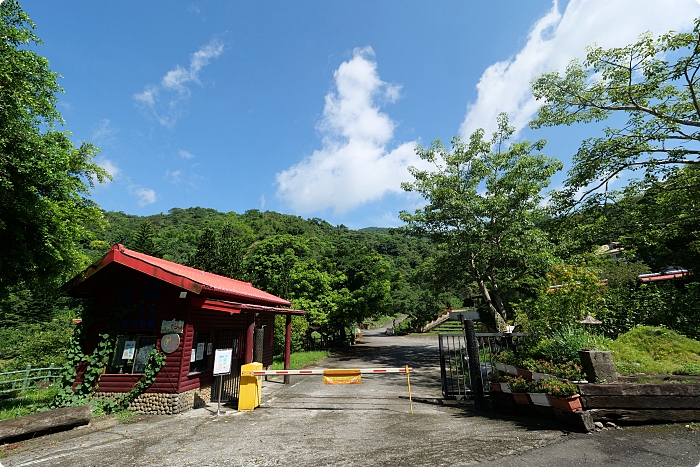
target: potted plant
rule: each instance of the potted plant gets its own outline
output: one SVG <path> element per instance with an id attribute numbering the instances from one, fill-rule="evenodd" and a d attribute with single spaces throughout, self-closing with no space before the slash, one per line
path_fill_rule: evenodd
<path id="1" fill-rule="evenodd" d="M 542 380 L 533 383 L 528 394 L 533 404 L 535 405 L 547 407 L 551 406 L 548 395 L 540 383 Z"/>
<path id="2" fill-rule="evenodd" d="M 532 371 L 532 376 L 533 380 L 538 381 L 542 379 L 549 378 L 554 378 L 553 374 L 556 370 L 556 365 L 552 361 L 529 359 L 526 362 L 527 368 Z"/>
<path id="3" fill-rule="evenodd" d="M 507 386 L 507 373 L 497 370 L 489 375 L 490 390 L 496 392 L 503 392 L 502 386 L 505 385 Z"/>
<path id="4" fill-rule="evenodd" d="M 516 377 L 510 377 L 508 383 L 510 387 L 513 397 L 516 403 L 523 404 L 530 404 L 530 399 L 527 393 L 529 392 L 532 386 L 532 381 L 527 380 L 520 376 Z"/>
<path id="5" fill-rule="evenodd" d="M 515 354 L 511 350 L 505 349 L 493 355 L 492 359 L 493 359 L 495 365 L 499 370 L 504 371 L 513 375 L 517 375 L 517 371 L 516 367 L 519 361 Z"/>
<path id="6" fill-rule="evenodd" d="M 582 406 L 580 400 L 577 387 L 571 382 L 549 379 L 539 381 L 540 388 L 548 394 L 551 405 L 567 411 L 578 411 L 582 410 Z"/>

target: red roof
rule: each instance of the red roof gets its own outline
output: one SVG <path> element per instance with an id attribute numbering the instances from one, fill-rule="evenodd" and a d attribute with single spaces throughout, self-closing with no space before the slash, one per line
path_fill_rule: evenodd
<path id="1" fill-rule="evenodd" d="M 644 277 L 639 277 L 640 282 L 649 282 L 662 281 L 666 280 L 683 278 L 688 276 L 692 274 L 692 271 L 687 271 L 683 272 L 680 272 L 668 274 L 652 275 L 651 274 Z"/>
<path id="2" fill-rule="evenodd" d="M 114 245 L 105 256 L 90 266 L 66 285 L 67 289 L 72 289 L 109 264 L 114 262 L 139 271 L 197 294 L 212 295 L 223 300 L 239 300 L 243 299 L 268 305 L 291 306 L 291 302 L 253 287 L 251 283 L 221 276 L 127 249 L 121 245 Z"/>

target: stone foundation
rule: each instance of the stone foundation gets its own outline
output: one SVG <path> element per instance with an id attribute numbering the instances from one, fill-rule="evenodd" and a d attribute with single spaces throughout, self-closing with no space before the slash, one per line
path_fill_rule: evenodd
<path id="1" fill-rule="evenodd" d="M 171 415 L 185 412 L 194 408 L 198 408 L 206 406 L 211 400 L 211 386 L 205 386 L 178 394 L 146 393 L 140 395 L 128 406 L 128 410 L 144 414 Z M 104 392 L 97 392 L 92 396 L 97 399 L 111 398 L 124 393 Z"/>

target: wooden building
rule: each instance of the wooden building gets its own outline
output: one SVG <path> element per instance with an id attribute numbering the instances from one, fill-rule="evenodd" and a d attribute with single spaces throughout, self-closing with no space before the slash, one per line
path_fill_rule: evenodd
<path id="1" fill-rule="evenodd" d="M 146 413 L 174 414 L 198 407 L 218 398 L 219 383 L 213 385 L 212 369 L 215 349 L 233 349 L 232 374 L 223 378 L 222 401 L 237 399 L 240 365 L 258 360 L 266 367 L 272 364 L 275 315 L 282 314 L 287 316 L 285 368 L 289 365 L 291 315 L 304 315 L 304 311 L 285 308 L 291 305 L 288 301 L 255 288 L 249 283 L 220 276 L 126 249 L 121 245 L 114 245 L 107 254 L 64 286 L 72 296 L 93 299 L 82 320 L 86 327 L 83 352 L 90 354 L 95 349 L 104 333 L 117 337 L 113 353 L 100 378 L 97 397 L 106 397 L 130 391 L 143 373 L 149 355 L 155 347 L 166 354 L 166 363 L 149 389 L 132 403 L 130 409 Z M 80 383 L 85 367 L 79 367 L 76 384 Z"/>

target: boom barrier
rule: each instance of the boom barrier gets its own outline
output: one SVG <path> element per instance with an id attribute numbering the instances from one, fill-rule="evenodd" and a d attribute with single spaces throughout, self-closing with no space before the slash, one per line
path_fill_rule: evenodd
<path id="1" fill-rule="evenodd" d="M 260 405 L 261 401 L 262 384 L 261 377 L 280 375 L 288 376 L 292 375 L 305 376 L 324 376 L 324 384 L 336 385 L 341 384 L 362 384 L 362 375 L 393 374 L 405 374 L 407 379 L 410 413 L 413 413 L 410 385 L 410 374 L 414 370 L 408 366 L 401 368 L 375 368 L 353 369 L 316 369 L 294 370 L 263 370 L 261 363 L 252 363 L 241 366 L 241 373 L 238 410 L 253 410 Z"/>
<path id="2" fill-rule="evenodd" d="M 363 374 L 373 374 L 412 373 L 413 369 L 409 367 L 404 368 L 381 368 L 359 369 L 320 369 L 298 370 L 242 370 L 241 375 L 252 376 L 296 375 L 312 375 L 337 376 Z"/>

